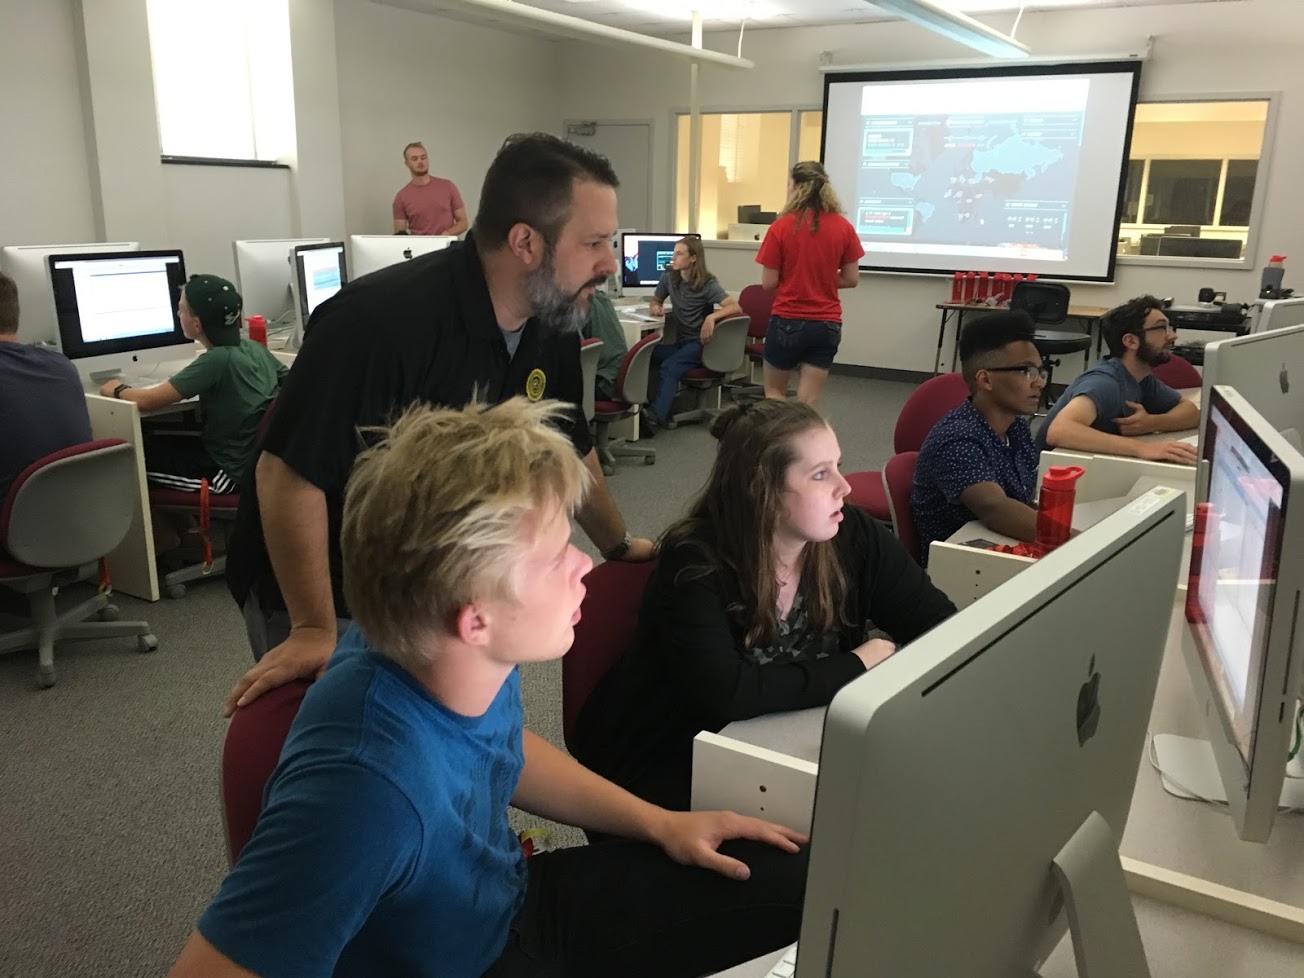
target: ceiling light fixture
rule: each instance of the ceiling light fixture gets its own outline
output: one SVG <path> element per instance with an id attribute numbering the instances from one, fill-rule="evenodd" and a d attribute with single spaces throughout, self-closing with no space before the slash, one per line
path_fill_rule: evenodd
<path id="1" fill-rule="evenodd" d="M 1027 46 L 965 14 L 945 8 L 933 0 L 866 0 L 872 5 L 994 58 L 1007 59 L 1026 59 L 1030 53 Z"/>

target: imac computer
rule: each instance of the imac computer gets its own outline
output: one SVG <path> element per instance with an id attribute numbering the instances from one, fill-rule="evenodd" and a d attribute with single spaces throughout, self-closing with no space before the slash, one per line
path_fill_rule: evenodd
<path id="1" fill-rule="evenodd" d="M 1183 493 L 1162 487 L 1152 490 L 1040 560 L 1034 569 L 1002 585 L 837 692 L 826 714 L 818 772 L 806 893 L 796 963 L 796 978 L 860 978 L 866 974 L 915 978 L 1027 978 L 1044 962 L 1068 928 L 1083 978 L 1138 978 L 1149 975 L 1117 848 L 1130 810 L 1165 645 L 1178 574 L 1185 524 Z"/>
<path id="2" fill-rule="evenodd" d="M 27 343 L 41 344 L 58 348 L 59 334 L 53 299 L 48 260 L 49 256 L 85 253 L 133 252 L 140 248 L 137 242 L 115 242 L 54 245 L 6 246 L 0 252 L 0 268 L 13 279 L 17 287 L 20 307 L 19 341 Z"/>
<path id="3" fill-rule="evenodd" d="M 610 243 L 616 268 L 614 272 L 608 279 L 604 287 L 609 297 L 614 298 L 621 296 L 622 292 L 622 272 L 623 266 L 622 243 L 623 237 L 627 234 L 635 234 L 637 229 L 633 228 L 618 228 L 612 237 Z"/>
<path id="4" fill-rule="evenodd" d="M 1304 297 L 1298 298 L 1265 300 L 1255 313 L 1251 331 L 1255 333 L 1267 332 L 1293 326 L 1304 324 Z"/>
<path id="5" fill-rule="evenodd" d="M 62 352 L 72 360 L 83 380 L 99 382 L 130 372 L 147 373 L 157 363 L 180 360 L 189 354 L 192 341 L 183 334 L 177 308 L 186 279 L 183 255 L 179 249 L 122 253 L 55 255 L 48 258 Z"/>
<path id="6" fill-rule="evenodd" d="M 1199 711 L 1207 717 L 1208 742 L 1167 735 L 1155 736 L 1153 758 L 1169 791 L 1180 796 L 1227 803 L 1240 839 L 1266 843 L 1279 807 L 1304 807 L 1304 769 L 1286 777 L 1304 679 L 1304 635 L 1296 638 L 1304 580 L 1304 558 L 1298 542 L 1304 538 L 1304 457 L 1237 391 L 1221 386 L 1213 388 L 1201 452 L 1210 469 L 1207 511 L 1198 511 L 1186 605 L 1187 628 L 1183 648 Z"/>
<path id="7" fill-rule="evenodd" d="M 295 324 L 291 348 L 297 349 L 311 317 L 317 306 L 338 292 L 348 280 L 343 242 L 328 242 L 316 244 L 294 246 L 291 253 L 291 264 L 293 272 L 291 279 Z"/>
<path id="8" fill-rule="evenodd" d="M 269 327 L 286 326 L 292 322 L 294 311 L 291 289 L 293 248 L 298 245 L 328 243 L 329 238 L 314 238 L 239 240 L 233 242 L 237 288 L 242 296 L 242 316 L 263 315 Z"/>
<path id="9" fill-rule="evenodd" d="M 355 279 L 385 267 L 399 263 L 430 252 L 445 249 L 458 239 L 454 236 L 382 235 L 350 235 L 350 263 Z"/>
<path id="10" fill-rule="evenodd" d="M 669 267 L 673 254 L 674 244 L 688 235 L 680 233 L 639 233 L 622 233 L 621 240 L 621 294 L 627 296 L 648 296 L 652 295 L 664 271 Z"/>
<path id="11" fill-rule="evenodd" d="M 1298 446 L 1304 432 L 1304 324 L 1216 341 L 1206 345 L 1202 379 L 1200 430 L 1202 438 L 1207 430 L 1212 388 L 1220 385 L 1234 388 L 1276 429 Z M 1208 467 L 1203 457 L 1198 461 L 1197 484 L 1197 500 L 1207 500 Z"/>

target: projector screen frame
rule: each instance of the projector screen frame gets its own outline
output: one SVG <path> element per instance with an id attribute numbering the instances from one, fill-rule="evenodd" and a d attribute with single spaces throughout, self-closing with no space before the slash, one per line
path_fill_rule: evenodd
<path id="1" fill-rule="evenodd" d="M 1098 275 L 1064 273 L 1035 268 L 1040 278 L 1058 281 L 1076 281 L 1106 284 L 1114 282 L 1118 253 L 1118 232 L 1124 205 L 1127 166 L 1130 156 L 1136 109 L 1139 100 L 1142 61 L 1133 57 L 1085 61 L 1069 61 L 1053 63 L 1003 63 L 984 66 L 959 66 L 908 68 L 894 67 L 878 70 L 825 71 L 824 76 L 820 144 L 820 160 L 827 168 L 830 92 L 834 85 L 876 82 L 950 80 L 1117 73 L 1131 73 L 1126 125 L 1123 136 L 1107 264 L 1103 273 Z M 859 264 L 860 271 L 893 274 L 948 276 L 957 271 L 977 270 L 983 263 L 979 258 L 971 261 L 961 258 L 954 264 L 941 264 L 931 267 L 905 267 L 875 263 L 879 255 L 867 249 Z"/>

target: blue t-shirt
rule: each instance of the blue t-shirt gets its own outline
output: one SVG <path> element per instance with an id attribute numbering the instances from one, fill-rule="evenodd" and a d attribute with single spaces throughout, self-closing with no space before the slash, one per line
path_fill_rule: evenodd
<path id="1" fill-rule="evenodd" d="M 910 503 L 920 543 L 922 561 L 926 564 L 929 544 L 935 540 L 945 540 L 976 516 L 959 502 L 960 495 L 971 486 L 985 482 L 996 482 L 1009 497 L 1030 505 L 1035 491 L 1039 453 L 1033 445 L 1029 422 L 1025 417 L 1016 418 L 1002 440 L 970 400 L 947 413 L 927 435 L 917 459 Z"/>
<path id="2" fill-rule="evenodd" d="M 1096 418 L 1090 427 L 1109 434 L 1120 435 L 1116 420 L 1133 414 L 1133 409 L 1127 406 L 1128 401 L 1139 403 L 1151 414 L 1164 414 L 1176 407 L 1182 398 L 1178 392 L 1150 374 L 1138 382 L 1118 358 L 1105 357 L 1077 377 L 1068 387 L 1051 409 L 1038 432 L 1036 443 L 1039 452 L 1047 450 L 1046 433 L 1058 412 L 1074 398 L 1081 395 L 1089 397 L 1096 406 Z"/>
<path id="3" fill-rule="evenodd" d="M 483 717 L 463 717 L 441 706 L 411 675 L 372 649 L 354 626 L 343 636 L 325 675 L 307 692 L 269 784 L 255 833 L 197 926 L 204 937 L 228 958 L 264 978 L 479 976 L 499 957 L 525 892 L 527 872 L 521 848 L 508 823 L 507 809 L 523 768 L 522 717 L 518 674 L 514 670 Z"/>

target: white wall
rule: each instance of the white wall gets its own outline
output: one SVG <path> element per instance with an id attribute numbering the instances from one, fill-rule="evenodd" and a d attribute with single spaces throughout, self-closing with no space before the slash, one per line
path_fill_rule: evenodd
<path id="1" fill-rule="evenodd" d="M 1304 170 L 1304 71 L 1298 67 L 1304 44 L 1304 5 L 1291 0 L 1249 0 L 1245 2 L 1028 13 L 1018 34 L 1037 54 L 1110 53 L 1133 49 L 1149 34 L 1157 40 L 1142 73 L 1142 96 L 1219 94 L 1266 91 L 1283 91 L 1267 180 L 1269 208 L 1263 218 L 1257 262 L 1274 252 L 1302 256 L 1286 265 L 1304 285 L 1304 227 L 1297 175 Z M 705 67 L 701 70 L 703 110 L 820 106 L 824 84 L 816 66 L 820 51 L 831 51 L 834 64 L 899 63 L 971 58 L 965 50 L 909 24 L 893 23 L 831 28 L 802 28 L 748 32 L 742 53 L 758 64 L 751 72 Z M 671 219 L 672 112 L 688 108 L 688 69 L 682 64 L 627 50 L 565 42 L 560 59 L 562 108 L 567 118 L 654 117 L 653 221 Z M 845 328 L 840 363 L 913 370 L 931 370 L 936 347 L 937 315 L 933 304 L 949 296 L 949 283 L 938 278 L 894 275 L 864 275 L 858 289 L 844 295 Z M 1197 288 L 1205 284 L 1226 290 L 1231 298 L 1250 299 L 1257 291 L 1259 271 L 1215 271 L 1119 265 L 1116 285 L 1072 285 L 1076 303 L 1107 306 L 1145 291 L 1193 302 Z M 753 252 L 726 244 L 708 246 L 709 262 L 728 288 L 735 290 L 758 279 Z M 708 35 L 707 46 L 732 53 L 736 35 Z"/>
<path id="2" fill-rule="evenodd" d="M 0 244 L 70 243 L 94 240 L 94 226 L 74 19 L 75 0 L 0 0 L 0 76 L 5 94 L 0 100 L 0 219 Z"/>
<path id="3" fill-rule="evenodd" d="M 402 162 L 402 149 L 408 142 L 423 141 L 429 153 L 432 174 L 451 179 L 458 186 L 473 220 L 485 169 L 507 136 L 518 131 L 544 130 L 559 133 L 562 117 L 557 104 L 556 42 L 540 36 L 509 33 L 428 14 L 352 0 L 336 0 L 336 33 L 347 226 L 350 233 L 389 233 L 392 228 L 392 197 L 410 177 Z"/>

